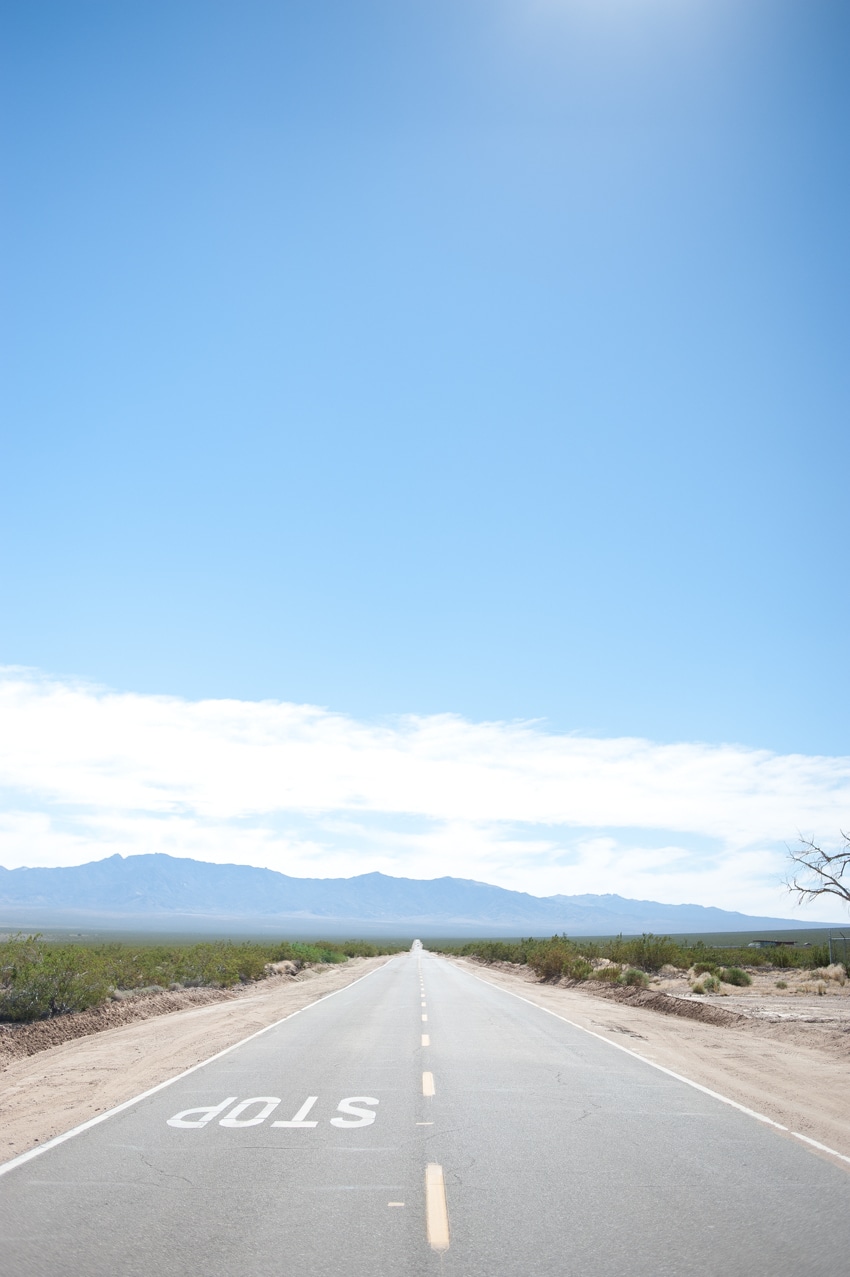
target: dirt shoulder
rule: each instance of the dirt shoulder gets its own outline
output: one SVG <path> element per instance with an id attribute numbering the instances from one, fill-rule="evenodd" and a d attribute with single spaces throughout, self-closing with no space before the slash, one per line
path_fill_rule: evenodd
<path id="1" fill-rule="evenodd" d="M 623 990 L 539 984 L 531 971 L 514 972 L 464 959 L 451 959 L 478 977 L 515 993 L 632 1052 L 762 1114 L 790 1129 L 850 1157 L 850 1025 L 837 1007 L 832 1020 L 804 1018 L 802 999 L 796 1003 L 794 1019 L 781 1018 L 765 1009 L 764 997 L 724 999 L 722 1007 L 714 1000 L 680 998 L 684 1014 L 674 1013 L 658 999 L 676 1000 L 676 995 L 657 990 Z M 813 1011 L 824 1018 L 823 998 L 819 998 Z"/>
<path id="2" fill-rule="evenodd" d="M 143 1092 L 263 1028 L 348 985 L 388 961 L 389 957 L 354 958 L 341 965 L 303 971 L 298 976 L 277 975 L 237 991 L 187 990 L 113 1004 L 85 1014 L 86 1021 L 71 1016 L 5 1031 L 0 1036 L 0 1163 L 7 1160 Z"/>

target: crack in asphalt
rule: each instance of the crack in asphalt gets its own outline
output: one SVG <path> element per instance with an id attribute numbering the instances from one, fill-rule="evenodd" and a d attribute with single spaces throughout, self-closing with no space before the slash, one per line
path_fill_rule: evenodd
<path id="1" fill-rule="evenodd" d="M 139 1159 L 145 1167 L 155 1175 L 166 1178 L 181 1180 L 189 1186 L 193 1186 L 193 1181 L 184 1175 L 168 1172 L 159 1167 L 155 1167 L 143 1154 L 140 1154 Z"/>

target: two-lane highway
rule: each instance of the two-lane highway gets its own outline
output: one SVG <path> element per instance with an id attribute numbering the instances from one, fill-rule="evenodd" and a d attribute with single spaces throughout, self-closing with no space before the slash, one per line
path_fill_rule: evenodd
<path id="1" fill-rule="evenodd" d="M 709 1095 L 426 952 L 416 949 L 35 1157 L 16 1159 L 0 1177 L 0 1269 L 23 1277 L 148 1277 L 208 1274 L 401 1277 L 437 1273 L 450 1277 L 665 1277 L 838 1276 L 850 1255 L 850 1175 L 839 1166 Z"/>

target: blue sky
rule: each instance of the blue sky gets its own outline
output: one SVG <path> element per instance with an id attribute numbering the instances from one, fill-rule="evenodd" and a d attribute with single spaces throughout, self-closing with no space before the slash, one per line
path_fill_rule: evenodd
<path id="1" fill-rule="evenodd" d="M 642 809 L 470 808 L 360 795 L 372 821 L 353 831 L 329 794 L 320 823 L 305 797 L 285 828 L 262 824 L 262 843 L 172 837 L 175 853 L 251 859 L 307 873 L 291 847 L 310 844 L 314 871 L 443 871 L 445 863 L 528 890 L 615 890 L 670 899 L 697 888 L 764 908 L 796 830 L 832 837 L 848 804 L 847 565 L 850 15 L 841 0 L 388 0 L 163 4 L 6 4 L 2 16 L 5 421 L 0 472 L 0 664 L 26 668 L 35 722 L 44 688 L 87 688 L 84 717 L 106 688 L 159 705 L 230 701 L 251 718 L 259 701 L 318 707 L 367 733 L 379 723 L 407 750 L 407 717 L 493 727 L 500 742 L 525 721 L 557 750 L 569 739 L 697 750 L 707 777 L 717 756 L 822 759 L 817 782 L 777 819 L 741 817 L 739 835 L 710 824 L 701 799 L 675 818 Z M 85 822 L 67 842 L 67 785 L 10 767 L 3 864 L 95 858 L 101 797 L 87 790 Z M 727 878 L 706 884 L 695 867 L 706 837 L 718 839 Z M 459 818 L 529 852 L 490 855 Z M 674 839 L 681 878 L 659 877 L 651 857 Z M 728 865 L 751 852 L 765 862 L 742 886 Z M 645 850 L 644 888 L 625 870 Z M 143 829 L 147 799 L 120 818 Z M 839 782 L 840 803 L 812 798 Z M 116 823 L 102 848 L 123 847 Z M 73 770 L 73 751 L 50 765 Z"/>

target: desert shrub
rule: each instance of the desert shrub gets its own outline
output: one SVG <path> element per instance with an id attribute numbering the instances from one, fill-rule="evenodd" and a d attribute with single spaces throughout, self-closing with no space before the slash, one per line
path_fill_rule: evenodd
<path id="1" fill-rule="evenodd" d="M 581 956 L 577 956 L 568 966 L 564 973 L 567 978 L 582 981 L 592 977 L 594 973 L 591 963 Z"/>
<path id="2" fill-rule="evenodd" d="M 349 940 L 342 943 L 339 947 L 346 957 L 375 957 L 386 953 L 409 948 L 409 943 L 394 945 L 387 947 L 372 942 Z"/>
<path id="3" fill-rule="evenodd" d="M 789 984 L 784 980 L 778 980 L 774 983 L 776 984 L 776 988 L 781 989 L 787 989 Z"/>
<path id="4" fill-rule="evenodd" d="M 744 987 L 752 984 L 752 977 L 745 971 L 738 967 L 722 968 L 720 974 L 720 979 L 725 983 L 735 986 Z"/>
<path id="5" fill-rule="evenodd" d="M 615 940 L 603 946 L 605 956 L 616 962 L 634 966 L 646 971 L 658 971 L 663 966 L 669 964 L 678 967 L 689 964 L 684 960 L 684 952 L 681 946 L 667 936 L 656 936 L 651 933 L 646 933 L 640 937 L 626 938 L 620 936 Z"/>
<path id="6" fill-rule="evenodd" d="M 595 980 L 609 982 L 617 982 L 621 974 L 622 968 L 615 964 L 605 966 L 593 969 L 591 978 Z"/>
<path id="7" fill-rule="evenodd" d="M 812 978 L 827 982 L 830 981 L 835 981 L 843 986 L 846 982 L 846 972 L 843 964 L 832 964 L 822 968 L 816 968 L 811 972 Z"/>
<path id="8" fill-rule="evenodd" d="M 542 980 L 552 980 L 564 978 L 582 981 L 594 976 L 594 969 L 586 954 L 580 951 L 577 944 L 564 935 L 533 944 L 527 951 L 526 962 Z"/>
<path id="9" fill-rule="evenodd" d="M 706 991 L 705 987 L 701 982 L 697 982 L 691 986 L 691 992 L 696 995 L 704 995 Z"/>
<path id="10" fill-rule="evenodd" d="M 704 974 L 709 974 L 713 975 L 717 970 L 717 963 L 713 962 L 696 962 L 693 966 L 694 973 L 698 976 Z"/>
<path id="11" fill-rule="evenodd" d="M 814 969 L 829 965 L 829 950 L 827 944 L 821 944 L 808 947 L 800 947 L 780 946 L 768 951 L 770 955 L 768 960 L 773 966 L 784 969 L 791 968 L 809 968 Z M 746 965 L 752 965 L 748 959 Z"/>
<path id="12" fill-rule="evenodd" d="M 540 942 L 528 951 L 527 963 L 542 980 L 558 979 L 565 975 L 578 956 L 577 946 L 565 936 L 556 937 Z"/>
<path id="13" fill-rule="evenodd" d="M 720 980 L 712 973 L 706 973 L 703 978 L 702 982 L 705 993 L 717 993 L 720 989 Z"/>
<path id="14" fill-rule="evenodd" d="M 622 985 L 629 987 L 639 987 L 643 988 L 648 987 L 649 981 L 648 977 L 645 972 L 634 968 L 628 968 L 621 973 L 618 982 Z"/>
<path id="15" fill-rule="evenodd" d="M 26 1022 L 88 1008 L 106 999 L 109 986 L 101 965 L 91 952 L 76 946 L 48 946 L 38 936 L 16 937 L 0 946 L 0 1020 Z"/>
<path id="16" fill-rule="evenodd" d="M 516 941 L 475 940 L 460 944 L 452 944 L 431 942 L 430 946 L 434 951 L 460 956 L 472 957 L 487 963 L 502 962 L 524 965 L 528 962 L 530 952 L 549 942 L 529 938 Z"/>

